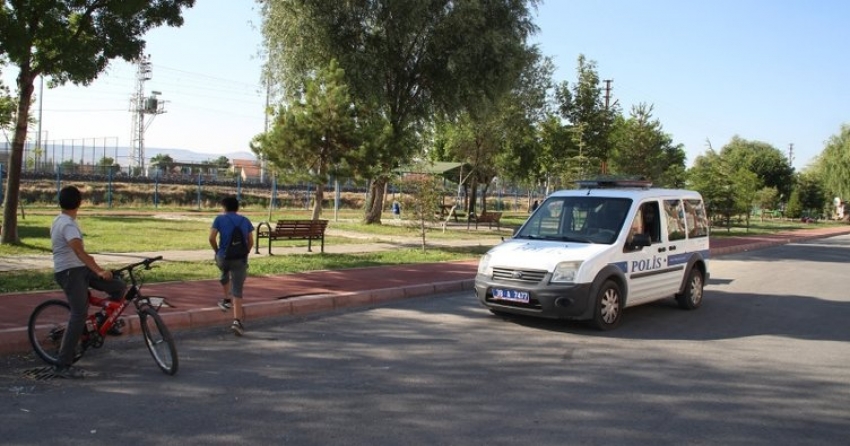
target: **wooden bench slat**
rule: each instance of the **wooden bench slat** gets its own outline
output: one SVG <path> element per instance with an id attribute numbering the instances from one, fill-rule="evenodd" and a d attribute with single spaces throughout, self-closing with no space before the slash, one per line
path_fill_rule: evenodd
<path id="1" fill-rule="evenodd" d="M 497 212 L 487 211 L 475 216 L 471 216 L 468 220 L 468 229 L 470 222 L 475 221 L 475 226 L 477 230 L 478 223 L 488 223 L 488 228 L 491 228 L 494 222 L 499 230 L 500 228 L 500 220 L 503 212 Z"/>
<path id="2" fill-rule="evenodd" d="M 308 252 L 312 251 L 311 246 L 312 240 L 321 240 L 321 251 L 324 252 L 324 234 L 328 224 L 328 220 L 277 220 L 273 230 L 270 223 L 266 222 L 260 223 L 257 228 L 257 239 L 266 238 L 269 240 L 269 253 L 271 256 L 271 245 L 272 241 L 280 239 L 304 239 L 308 241 Z M 259 242 L 257 244 L 255 253 L 259 253 Z"/>

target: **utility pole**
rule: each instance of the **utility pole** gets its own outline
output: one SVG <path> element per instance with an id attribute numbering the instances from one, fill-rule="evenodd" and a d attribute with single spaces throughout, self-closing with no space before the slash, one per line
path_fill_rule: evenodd
<path id="1" fill-rule="evenodd" d="M 154 90 L 150 96 L 145 96 L 144 83 L 152 78 L 150 56 L 144 55 L 137 61 L 138 65 L 136 90 L 131 99 L 130 111 L 132 115 L 131 138 L 131 154 L 130 167 L 137 167 L 139 175 L 145 175 L 145 153 L 144 134 L 156 115 L 165 113 L 164 102 L 157 97 L 162 93 Z M 145 122 L 145 114 L 152 115 L 151 119 Z"/>
<path id="2" fill-rule="evenodd" d="M 609 111 L 612 87 L 611 85 L 614 79 L 604 79 L 605 87 L 605 93 L 604 97 L 606 114 Z M 602 160 L 601 167 L 601 171 L 603 175 L 608 175 L 607 160 L 607 149 L 605 155 L 605 159 Z M 606 140 L 605 144 L 607 147 L 608 143 Z M 608 147 L 605 148 L 608 149 Z"/>
<path id="3" fill-rule="evenodd" d="M 270 78 L 266 80 L 266 95 L 265 100 L 264 119 L 265 117 L 264 126 L 264 133 L 268 135 L 269 127 L 269 116 L 270 94 L 271 82 Z M 260 183 L 263 184 L 265 183 L 265 179 L 267 167 L 266 159 L 264 155 L 260 153 Z"/>
<path id="4" fill-rule="evenodd" d="M 793 165 L 793 154 L 794 144 L 790 142 L 789 147 L 788 157 L 789 161 L 789 165 Z"/>
<path id="5" fill-rule="evenodd" d="M 612 89 L 611 85 L 613 81 L 613 79 L 607 79 L 602 82 L 605 82 L 605 93 L 604 98 L 605 102 L 605 106 L 606 112 L 609 108 L 610 104 L 611 93 Z"/>

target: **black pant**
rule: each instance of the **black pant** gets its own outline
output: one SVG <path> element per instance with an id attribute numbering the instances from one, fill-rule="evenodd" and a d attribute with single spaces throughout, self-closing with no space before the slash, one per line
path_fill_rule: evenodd
<path id="1" fill-rule="evenodd" d="M 94 271 L 84 266 L 65 270 L 54 274 L 55 280 L 63 290 L 69 303 L 71 315 L 66 328 L 59 353 L 59 366 L 69 366 L 73 363 L 74 353 L 85 326 L 85 321 L 88 314 L 88 287 L 106 292 L 114 300 L 120 300 L 126 287 L 123 281 L 115 276 L 111 281 L 102 280 Z"/>

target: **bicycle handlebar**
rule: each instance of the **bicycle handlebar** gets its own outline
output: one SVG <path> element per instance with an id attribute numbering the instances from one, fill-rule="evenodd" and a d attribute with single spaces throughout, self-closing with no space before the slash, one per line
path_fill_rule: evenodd
<path id="1" fill-rule="evenodd" d="M 151 258 L 147 258 L 140 262 L 134 263 L 113 271 L 113 273 L 119 273 L 125 271 L 130 271 L 140 266 L 144 266 L 147 269 L 149 269 L 151 264 L 164 258 L 161 256 Z"/>

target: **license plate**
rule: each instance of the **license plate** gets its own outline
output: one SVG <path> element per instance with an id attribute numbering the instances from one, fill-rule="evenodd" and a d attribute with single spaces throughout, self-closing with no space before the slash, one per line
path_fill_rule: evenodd
<path id="1" fill-rule="evenodd" d="M 525 291 L 521 291 L 506 289 L 492 289 L 492 294 L 494 299 L 516 302 L 527 303 L 529 302 L 529 293 Z"/>

